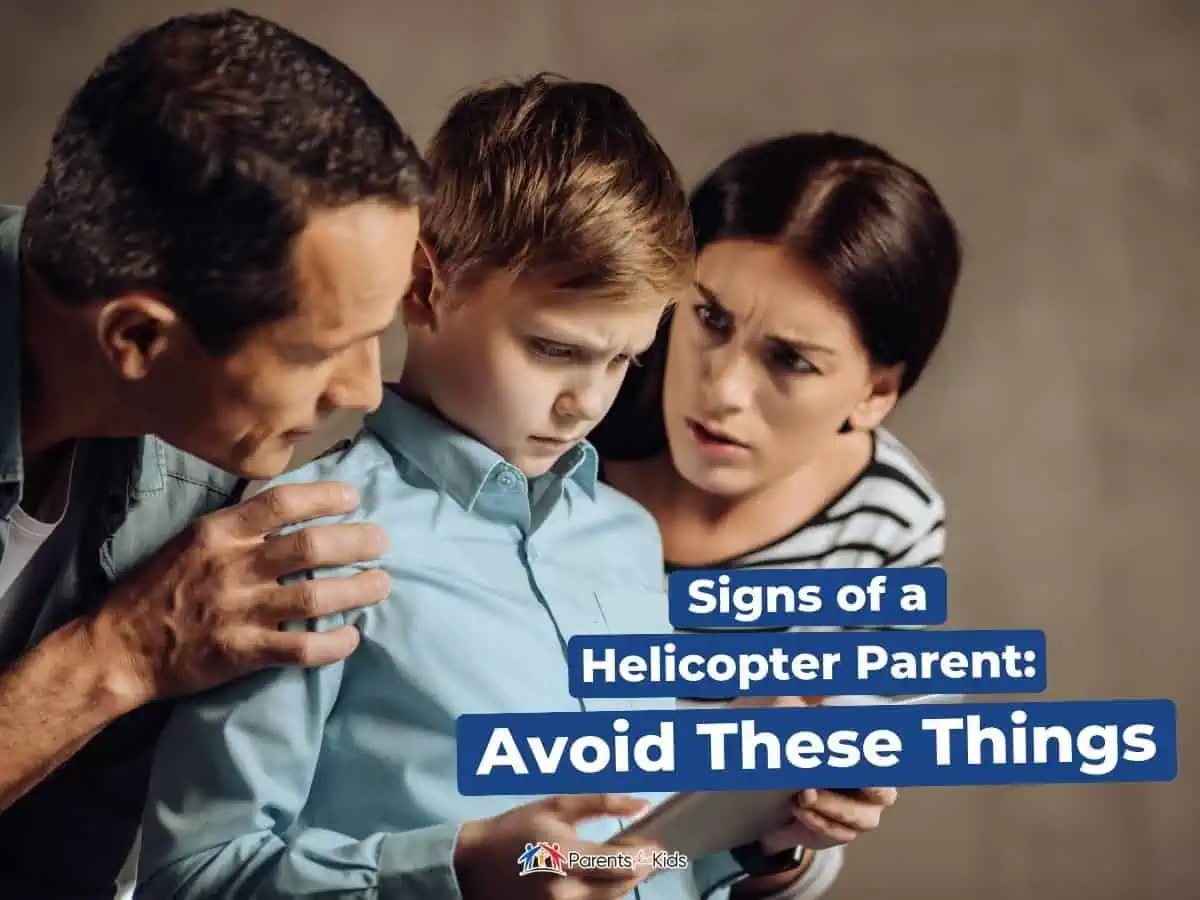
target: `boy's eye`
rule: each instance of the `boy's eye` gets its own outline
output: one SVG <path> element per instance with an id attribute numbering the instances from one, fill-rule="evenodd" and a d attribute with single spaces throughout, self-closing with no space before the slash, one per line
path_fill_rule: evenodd
<path id="1" fill-rule="evenodd" d="M 694 308 L 695 313 L 702 326 L 711 331 L 723 333 L 729 330 L 731 323 L 729 313 L 722 308 L 710 302 L 697 303 Z"/>
<path id="2" fill-rule="evenodd" d="M 562 360 L 574 359 L 577 355 L 576 349 L 571 346 L 540 338 L 531 338 L 530 347 L 537 356 L 547 359 Z"/>

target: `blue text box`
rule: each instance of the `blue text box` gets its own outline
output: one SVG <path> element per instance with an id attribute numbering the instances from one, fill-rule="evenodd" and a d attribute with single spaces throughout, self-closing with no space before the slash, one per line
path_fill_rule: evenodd
<path id="1" fill-rule="evenodd" d="M 676 628 L 761 628 L 810 625 L 863 627 L 939 625 L 947 622 L 947 574 L 941 566 L 920 568 L 778 569 L 698 569 L 673 571 L 668 578 L 670 623 Z"/>
<path id="2" fill-rule="evenodd" d="M 772 696 L 803 696 L 849 694 L 897 695 L 923 693 L 1040 693 L 1046 689 L 1046 636 L 1039 630 L 950 630 L 942 631 L 819 632 L 621 635 L 579 635 L 568 640 L 570 691 L 574 697 L 661 697 L 724 698 L 741 695 Z"/>
<path id="3" fill-rule="evenodd" d="M 466 715 L 457 720 L 458 786 L 462 795 L 543 795 L 597 792 L 634 793 L 823 788 L 837 788 L 1171 781 L 1177 774 L 1176 708 L 1168 699 L 831 708 L 779 708 Z M 539 741 L 541 763 L 531 741 Z M 723 736 L 716 729 L 735 729 Z"/>

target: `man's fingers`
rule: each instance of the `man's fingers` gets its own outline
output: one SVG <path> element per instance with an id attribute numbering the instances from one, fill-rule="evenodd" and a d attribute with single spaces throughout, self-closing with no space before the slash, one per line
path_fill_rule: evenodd
<path id="1" fill-rule="evenodd" d="M 234 537 L 243 538 L 264 537 L 287 526 L 322 517 L 346 515 L 357 508 L 359 499 L 357 490 L 351 485 L 334 482 L 316 482 L 278 485 L 267 489 L 236 506 L 215 515 L 231 518 Z"/>
<path id="2" fill-rule="evenodd" d="M 579 795 L 562 795 L 549 798 L 545 801 L 557 819 L 573 825 L 589 819 L 611 816 L 630 816 L 640 812 L 648 805 L 647 801 L 626 795 L 614 794 L 583 794 Z"/>
<path id="3" fill-rule="evenodd" d="M 255 651 L 255 657 L 261 668 L 289 666 L 317 667 L 340 661 L 349 656 L 358 645 L 361 639 L 358 629 L 353 626 L 344 626 L 333 630 L 324 632 L 296 631 L 264 631 Z"/>
<path id="4" fill-rule="evenodd" d="M 347 576 L 339 577 L 305 579 L 277 589 L 262 606 L 260 620 L 270 628 L 283 623 L 304 621 L 350 611 L 379 603 L 387 597 L 390 590 L 390 577 L 382 570 L 368 570 Z"/>
<path id="5" fill-rule="evenodd" d="M 378 526 L 365 523 L 342 523 L 310 526 L 266 541 L 254 551 L 254 570 L 263 577 L 277 579 L 317 569 L 351 565 L 376 560 L 386 552 L 388 543 L 386 531 Z"/>

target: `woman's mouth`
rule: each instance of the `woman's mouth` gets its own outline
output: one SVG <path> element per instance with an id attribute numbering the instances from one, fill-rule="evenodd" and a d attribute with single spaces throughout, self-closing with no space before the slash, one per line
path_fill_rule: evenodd
<path id="1" fill-rule="evenodd" d="M 711 425 L 707 425 L 693 419 L 686 420 L 689 431 L 697 445 L 705 454 L 727 457 L 739 455 L 748 451 L 750 447 L 726 432 Z"/>

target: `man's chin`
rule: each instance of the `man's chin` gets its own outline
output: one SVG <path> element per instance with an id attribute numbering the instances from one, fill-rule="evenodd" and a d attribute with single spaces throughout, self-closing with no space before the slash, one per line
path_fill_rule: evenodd
<path id="1" fill-rule="evenodd" d="M 287 471 L 295 455 L 295 448 L 290 446 L 268 451 L 264 448 L 251 456 L 227 461 L 227 464 L 215 463 L 221 468 L 239 477 L 252 481 L 269 481 L 278 477 Z"/>

